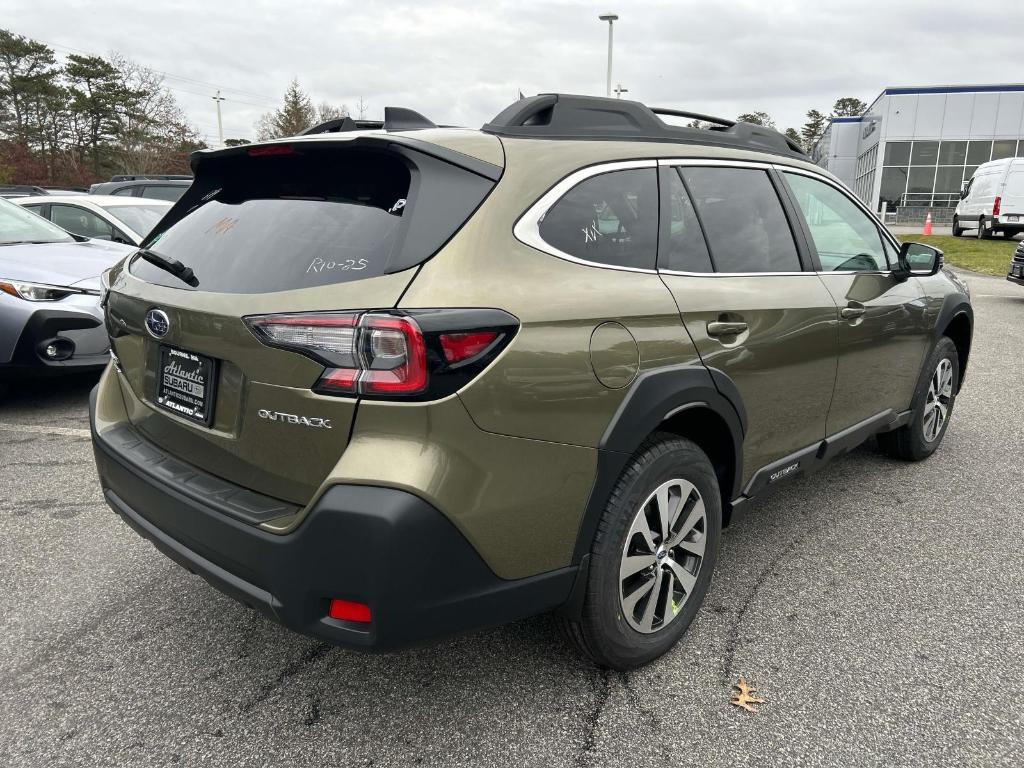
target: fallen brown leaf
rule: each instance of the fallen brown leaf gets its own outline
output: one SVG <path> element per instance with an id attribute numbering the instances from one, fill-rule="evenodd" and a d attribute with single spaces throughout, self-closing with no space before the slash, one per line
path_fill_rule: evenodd
<path id="1" fill-rule="evenodd" d="M 764 699 L 751 695 L 756 692 L 756 689 L 750 687 L 743 677 L 740 677 L 738 682 L 732 687 L 740 691 L 730 699 L 730 704 L 755 714 L 759 711 L 750 705 L 755 704 L 765 703 Z"/>

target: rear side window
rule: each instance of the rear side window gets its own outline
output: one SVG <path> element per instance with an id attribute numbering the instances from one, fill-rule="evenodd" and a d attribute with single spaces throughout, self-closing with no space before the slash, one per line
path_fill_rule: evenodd
<path id="1" fill-rule="evenodd" d="M 575 186 L 555 203 L 539 221 L 539 234 L 544 241 L 564 254 L 586 261 L 618 267 L 654 269 L 657 251 L 658 205 L 657 175 L 654 167 L 609 172 L 588 178 Z"/>
<path id="2" fill-rule="evenodd" d="M 661 252 L 659 267 L 669 270 L 701 273 L 712 272 L 713 268 L 707 246 L 691 201 L 677 169 L 670 169 L 669 173 L 666 239 L 665 246 Z"/>
<path id="3" fill-rule="evenodd" d="M 187 188 L 186 186 L 154 185 L 143 187 L 142 197 L 169 201 L 175 202 L 182 197 Z"/>
<path id="4" fill-rule="evenodd" d="M 706 235 L 716 270 L 721 273 L 794 272 L 802 270 L 792 233 L 777 194 L 766 172 L 756 169 L 721 167 L 686 167 L 682 172 Z"/>
<path id="5" fill-rule="evenodd" d="M 386 151 L 342 148 L 331 145 L 303 148 L 300 154 L 251 157 L 245 154 L 210 158 L 205 174 L 195 182 L 183 202 L 185 213 L 175 207 L 143 245 L 163 256 L 178 260 L 192 268 L 199 283 L 197 290 L 230 293 L 267 293 L 353 281 L 407 269 L 432 255 L 461 227 L 492 187 L 492 181 L 432 157 L 407 149 L 408 156 Z M 188 288 L 173 276 L 138 258 L 132 263 L 131 272 L 145 280 L 177 288 Z"/>

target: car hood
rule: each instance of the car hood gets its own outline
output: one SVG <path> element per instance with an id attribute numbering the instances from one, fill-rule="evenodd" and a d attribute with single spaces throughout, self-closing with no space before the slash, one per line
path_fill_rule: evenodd
<path id="1" fill-rule="evenodd" d="M 136 249 L 128 246 L 104 241 L 91 240 L 84 242 L 5 245 L 0 246 L 0 279 L 89 288 L 99 288 L 99 275 Z"/>

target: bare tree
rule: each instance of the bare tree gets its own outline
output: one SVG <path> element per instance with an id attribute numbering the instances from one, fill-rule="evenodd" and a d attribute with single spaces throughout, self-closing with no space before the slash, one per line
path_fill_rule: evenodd
<path id="1" fill-rule="evenodd" d="M 350 116 L 349 108 L 344 104 L 339 106 L 335 106 L 325 101 L 319 104 L 316 109 L 318 123 L 326 122 L 330 120 L 339 119 Z"/>

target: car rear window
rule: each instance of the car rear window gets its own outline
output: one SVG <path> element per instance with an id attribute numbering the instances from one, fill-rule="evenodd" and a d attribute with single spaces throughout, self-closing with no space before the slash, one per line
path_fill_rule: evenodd
<path id="1" fill-rule="evenodd" d="M 493 185 L 492 181 L 414 150 L 391 151 L 306 146 L 282 156 L 230 156 L 211 159 L 212 169 L 198 178 L 181 206 L 177 207 L 143 245 L 160 255 L 191 266 L 199 283 L 196 290 L 231 293 L 265 293 L 347 282 L 399 271 L 419 263 L 439 249 L 465 222 Z M 131 272 L 144 280 L 178 288 L 188 288 L 174 276 L 138 258 L 132 263 Z"/>
<path id="2" fill-rule="evenodd" d="M 103 206 L 110 214 L 121 221 L 135 232 L 143 236 L 149 233 L 170 208 L 170 206 L 153 204 L 154 205 L 111 205 Z"/>

